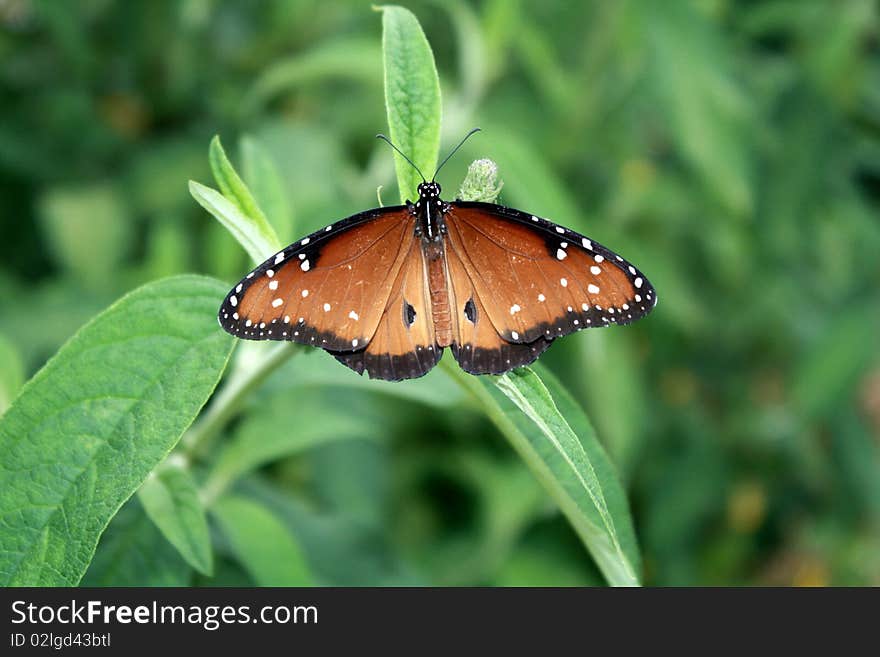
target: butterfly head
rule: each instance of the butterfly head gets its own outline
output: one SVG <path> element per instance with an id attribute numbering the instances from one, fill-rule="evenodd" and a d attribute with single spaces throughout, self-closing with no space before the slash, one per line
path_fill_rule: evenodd
<path id="1" fill-rule="evenodd" d="M 440 198 L 441 188 L 439 184 L 433 181 L 423 182 L 418 185 L 418 191 L 421 199 L 430 200 L 436 200 Z"/>

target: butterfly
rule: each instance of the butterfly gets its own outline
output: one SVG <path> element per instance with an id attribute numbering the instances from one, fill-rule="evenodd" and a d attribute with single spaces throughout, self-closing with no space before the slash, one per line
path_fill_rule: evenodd
<path id="1" fill-rule="evenodd" d="M 461 367 L 471 374 L 501 374 L 534 361 L 555 339 L 582 329 L 632 323 L 648 314 L 657 302 L 657 294 L 644 274 L 627 260 L 585 236 L 533 214 L 491 203 L 442 200 L 440 184 L 422 178 L 416 203 L 372 209 L 347 217 L 294 242 L 259 265 L 232 288 L 220 307 L 218 319 L 224 330 L 242 339 L 291 341 L 321 348 L 357 373 L 391 381 L 422 377 L 437 364 L 448 346 Z M 379 135 L 418 170 L 412 162 L 383 135 Z"/>

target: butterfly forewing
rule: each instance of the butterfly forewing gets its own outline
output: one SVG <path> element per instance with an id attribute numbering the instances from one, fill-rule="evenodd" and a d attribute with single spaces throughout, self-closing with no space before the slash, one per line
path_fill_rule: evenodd
<path id="1" fill-rule="evenodd" d="M 500 337 L 509 343 L 534 344 L 539 338 L 552 339 L 585 328 L 631 323 L 649 312 L 656 302 L 656 294 L 642 273 L 621 257 L 606 248 L 575 232 L 534 216 L 500 206 L 480 203 L 453 203 L 445 218 L 448 231 L 447 250 L 456 254 L 484 307 L 487 317 Z"/>
<path id="2" fill-rule="evenodd" d="M 336 351 L 350 351 L 363 349 L 375 332 L 404 262 L 414 242 L 411 217 L 406 208 L 396 207 L 375 210 L 350 217 L 298 241 L 268 259 L 244 278 L 230 291 L 219 312 L 220 323 L 230 333 L 246 339 L 288 340 Z"/>

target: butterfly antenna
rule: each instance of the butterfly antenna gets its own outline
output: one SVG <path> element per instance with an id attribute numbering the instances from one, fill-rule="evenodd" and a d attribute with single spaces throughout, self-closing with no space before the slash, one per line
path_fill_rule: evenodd
<path id="1" fill-rule="evenodd" d="M 398 147 L 394 145 L 388 137 L 381 133 L 376 135 L 376 138 L 380 139 L 386 142 L 399 154 L 415 169 L 422 179 L 423 182 L 427 182 L 424 176 L 418 167 L 413 163 L 411 159 L 404 154 Z"/>
<path id="2" fill-rule="evenodd" d="M 449 159 L 455 154 L 472 135 L 481 130 L 478 126 L 469 131 L 459 143 L 446 157 L 437 168 L 432 179 L 432 181 L 436 179 L 436 176 Z"/>

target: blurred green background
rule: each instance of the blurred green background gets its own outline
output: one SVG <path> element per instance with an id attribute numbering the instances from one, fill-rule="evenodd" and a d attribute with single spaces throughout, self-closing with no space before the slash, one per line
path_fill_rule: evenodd
<path id="1" fill-rule="evenodd" d="M 582 333 L 559 341 L 543 358 L 588 410 L 626 485 L 645 562 L 647 585 L 880 585 L 880 18 L 874 1 L 727 0 L 532 3 L 490 0 L 479 2 L 410 2 L 434 49 L 443 89 L 444 150 L 475 124 L 484 128 L 440 174 L 450 197 L 474 157 L 496 159 L 505 182 L 500 201 L 569 226 L 624 254 L 649 274 L 661 301 L 652 316 L 632 327 Z M 272 218 L 284 242 L 375 204 L 378 185 L 387 204 L 397 202 L 391 153 L 373 134 L 384 129 L 380 16 L 366 2 L 161 0 L 146 2 L 0 0 L 0 411 L 22 383 L 86 320 L 134 286 L 166 275 L 198 271 L 233 283 L 250 267 L 242 249 L 188 196 L 187 179 L 211 183 L 206 148 L 216 132 L 239 165 L 242 139 L 263 147 L 282 174 L 283 212 Z M 321 446 L 267 460 L 237 483 L 239 492 L 273 509 L 302 547 L 317 584 L 579 585 L 603 581 L 571 529 L 508 446 L 440 369 L 416 382 L 386 385 L 363 381 L 319 351 L 296 356 L 261 387 L 222 439 L 326 433 Z M 215 577 L 194 576 L 160 536 L 139 554 L 113 542 L 125 526 L 144 522 L 143 512 L 131 501 L 110 526 L 85 583 L 141 584 L 148 564 L 164 558 L 177 583 L 246 585 L 254 579 L 231 555 L 219 531 Z"/>

